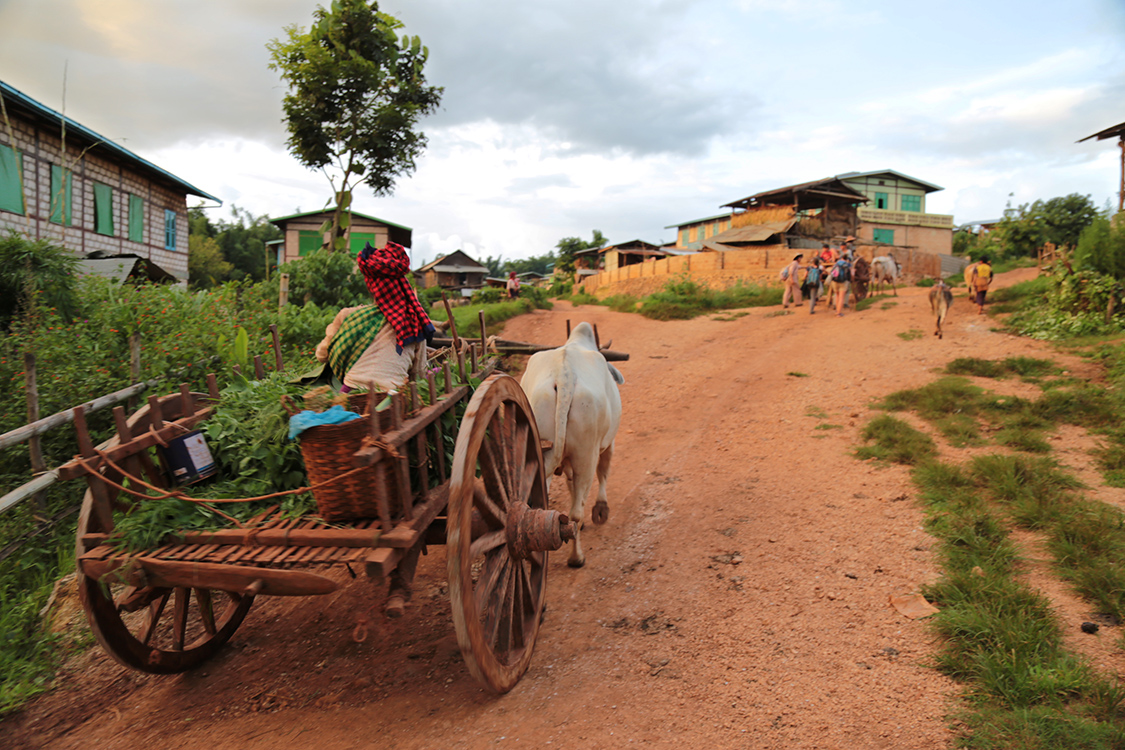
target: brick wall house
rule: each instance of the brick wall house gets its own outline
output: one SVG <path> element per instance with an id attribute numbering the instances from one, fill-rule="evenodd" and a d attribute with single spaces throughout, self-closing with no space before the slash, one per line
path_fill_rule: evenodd
<path id="1" fill-rule="evenodd" d="M 221 201 L 0 81 L 0 91 L 12 130 L 0 122 L 0 233 L 11 229 L 32 239 L 48 239 L 84 257 L 98 251 L 108 255 L 133 254 L 148 259 L 185 283 L 188 277 L 188 222 L 187 195 L 197 196 L 221 204 Z M 65 154 L 62 136 L 65 122 Z"/>

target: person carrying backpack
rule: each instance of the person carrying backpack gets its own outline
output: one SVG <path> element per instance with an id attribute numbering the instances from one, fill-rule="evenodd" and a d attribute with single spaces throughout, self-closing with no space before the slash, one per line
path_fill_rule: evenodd
<path id="1" fill-rule="evenodd" d="M 780 276 L 785 285 L 782 301 L 783 309 L 787 309 L 791 298 L 795 300 L 795 304 L 801 304 L 802 300 L 801 289 L 799 279 L 800 260 L 804 257 L 802 253 L 798 253 L 788 265 L 781 271 Z"/>
<path id="2" fill-rule="evenodd" d="M 851 264 L 847 258 L 842 256 L 834 264 L 829 274 L 830 281 L 829 294 L 829 302 L 835 301 L 837 317 L 843 317 L 843 309 L 848 291 L 851 277 Z"/>
<path id="3" fill-rule="evenodd" d="M 809 300 L 809 310 L 810 314 L 815 314 L 815 307 L 823 287 L 823 273 L 819 256 L 814 255 L 806 269 L 803 290 L 808 296 Z"/>
<path id="4" fill-rule="evenodd" d="M 992 281 L 993 275 L 989 257 L 987 255 L 981 257 L 977 264 L 973 267 L 968 278 L 970 289 L 974 296 L 978 309 L 978 314 L 983 314 L 986 293 Z"/>

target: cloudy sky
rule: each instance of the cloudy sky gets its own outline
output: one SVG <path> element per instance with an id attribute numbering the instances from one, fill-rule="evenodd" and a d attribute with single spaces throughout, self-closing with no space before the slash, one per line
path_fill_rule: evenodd
<path id="1" fill-rule="evenodd" d="M 414 175 L 400 179 L 393 197 L 357 193 L 355 209 L 413 228 L 416 264 L 461 247 L 473 255 L 515 258 L 546 253 L 562 238 L 601 230 L 611 241 L 675 239 L 667 225 L 719 213 L 724 203 L 764 190 L 847 172 L 892 169 L 945 187 L 928 198 L 928 211 L 953 215 L 957 223 L 999 217 L 1006 206 L 1077 192 L 1116 203 L 1120 153 L 1111 141 L 1076 144 L 1077 139 L 1125 120 L 1125 0 L 987 0 L 918 3 L 877 0 L 386 0 L 380 4 L 430 47 L 429 81 L 446 88 L 440 112 L 421 122 L 430 144 Z M 286 153 L 280 103 L 285 90 L 268 64 L 267 42 L 292 24 L 308 27 L 316 0 L 0 0 L 0 79 L 223 200 L 213 217 L 226 218 L 231 205 L 273 216 L 322 208 L 331 193 L 323 174 L 307 170 Z"/>

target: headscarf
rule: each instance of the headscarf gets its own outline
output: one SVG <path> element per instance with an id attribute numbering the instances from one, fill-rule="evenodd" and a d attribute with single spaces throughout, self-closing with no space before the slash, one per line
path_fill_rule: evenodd
<path id="1" fill-rule="evenodd" d="M 405 277 L 409 270 L 409 259 L 403 246 L 389 241 L 384 248 L 376 249 L 368 242 L 359 255 L 357 262 L 374 302 L 395 330 L 397 353 L 402 354 L 402 346 L 423 340 L 430 343 L 436 330 L 421 305 L 413 289 Z"/>

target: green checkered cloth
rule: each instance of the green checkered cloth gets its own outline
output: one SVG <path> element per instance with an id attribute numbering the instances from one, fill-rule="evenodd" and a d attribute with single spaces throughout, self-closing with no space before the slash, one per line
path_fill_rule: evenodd
<path id="1" fill-rule="evenodd" d="M 342 381 L 346 373 L 355 365 L 366 350 L 374 341 L 386 319 L 377 306 L 369 305 L 353 312 L 346 317 L 330 342 L 328 350 L 328 362 L 334 374 Z"/>

